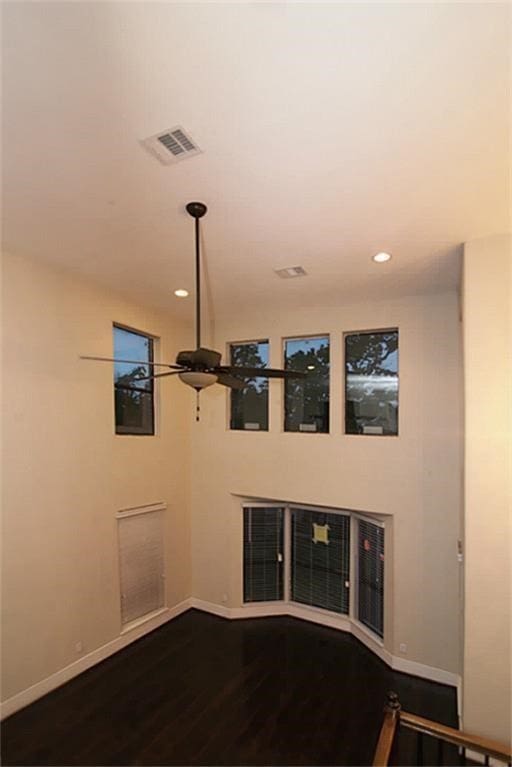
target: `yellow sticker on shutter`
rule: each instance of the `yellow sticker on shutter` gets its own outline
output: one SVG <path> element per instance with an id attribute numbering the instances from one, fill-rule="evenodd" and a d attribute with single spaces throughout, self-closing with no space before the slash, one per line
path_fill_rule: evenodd
<path id="1" fill-rule="evenodd" d="M 313 541 L 315 544 L 320 542 L 321 543 L 329 544 L 329 540 L 328 536 L 329 526 L 328 524 L 320 525 L 313 523 Z"/>

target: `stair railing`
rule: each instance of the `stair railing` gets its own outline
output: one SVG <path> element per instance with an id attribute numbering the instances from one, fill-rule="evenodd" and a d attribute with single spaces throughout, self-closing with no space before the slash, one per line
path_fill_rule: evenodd
<path id="1" fill-rule="evenodd" d="M 396 693 L 389 692 L 384 710 L 384 717 L 373 761 L 373 767 L 388 767 L 392 748 L 399 726 L 417 732 L 417 742 L 416 765 L 420 767 L 423 763 L 423 740 L 425 735 L 437 739 L 437 765 L 443 765 L 443 743 L 449 743 L 459 747 L 460 763 L 466 765 L 466 752 L 470 751 L 471 764 L 475 762 L 477 754 L 484 757 L 483 765 L 489 766 L 491 759 L 512 767 L 512 752 L 505 744 L 489 739 L 477 736 L 449 727 L 428 719 L 403 711 Z"/>

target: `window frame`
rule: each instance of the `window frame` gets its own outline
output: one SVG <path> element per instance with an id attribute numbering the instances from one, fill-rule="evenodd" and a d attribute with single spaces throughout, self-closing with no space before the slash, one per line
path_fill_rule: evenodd
<path id="1" fill-rule="evenodd" d="M 346 337 L 353 335 L 370 335 L 396 332 L 398 335 L 398 344 L 399 362 L 400 360 L 400 331 L 399 326 L 392 326 L 383 328 L 343 331 L 342 338 L 342 374 L 343 378 L 342 389 L 342 436 L 347 437 L 368 437 L 391 438 L 395 439 L 399 437 L 401 433 L 400 422 L 400 368 L 398 368 L 397 381 L 397 394 L 398 398 L 397 417 L 397 430 L 395 434 L 359 433 L 347 432 L 347 421 L 346 414 L 348 398 L 347 393 L 346 349 Z"/>
<path id="2" fill-rule="evenodd" d="M 226 395 L 226 431 L 232 433 L 259 433 L 268 434 L 270 431 L 270 379 L 267 379 L 268 383 L 267 392 L 267 429 L 256 429 L 234 429 L 231 425 L 231 415 L 232 389 L 227 388 Z M 270 337 L 245 340 L 226 341 L 226 352 L 227 364 L 231 366 L 231 346 L 240 346 L 252 344 L 259 344 L 266 343 L 268 346 L 268 360 L 265 367 L 270 367 L 270 362 L 271 344 Z"/>
<path id="3" fill-rule="evenodd" d="M 332 370 L 331 347 L 332 334 L 328 332 L 318 333 L 300 335 L 284 336 L 281 340 L 281 352 L 282 368 L 286 370 L 286 343 L 290 341 L 314 340 L 318 339 L 327 338 L 329 345 L 329 375 L 328 379 L 329 391 L 329 413 L 327 427 L 327 431 L 293 430 L 286 429 L 286 380 L 283 379 L 281 385 L 281 401 L 282 405 L 281 422 L 281 433 L 286 434 L 313 434 L 327 436 L 332 434 L 332 412 L 331 404 L 332 382 Z"/>
<path id="4" fill-rule="evenodd" d="M 155 381 L 150 379 L 149 384 L 149 388 L 145 388 L 134 386 L 117 385 L 114 378 L 113 389 L 114 413 L 114 434 L 117 436 L 133 436 L 152 437 L 157 435 L 157 421 L 156 392 Z M 115 401 L 116 397 L 116 388 L 127 390 L 137 391 L 151 395 L 151 431 L 147 431 L 136 427 L 129 427 L 119 426 L 117 422 L 116 415 Z M 113 357 L 115 357 L 115 330 L 118 329 L 141 337 L 151 342 L 149 348 L 148 363 L 155 362 L 155 347 L 159 339 L 153 335 L 133 328 L 117 322 L 112 322 L 112 328 L 113 350 Z M 148 366 L 151 373 L 151 365 Z"/>

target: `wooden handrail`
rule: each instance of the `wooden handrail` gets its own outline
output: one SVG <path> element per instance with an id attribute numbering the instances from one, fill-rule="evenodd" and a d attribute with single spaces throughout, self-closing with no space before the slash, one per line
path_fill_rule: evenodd
<path id="1" fill-rule="evenodd" d="M 400 723 L 404 726 L 422 733 L 436 737 L 451 743 L 489 756 L 505 762 L 510 762 L 512 759 L 512 751 L 505 744 L 489 739 L 474 735 L 440 724 L 436 722 L 404 711 L 400 711 Z"/>
<path id="2" fill-rule="evenodd" d="M 373 767 L 387 767 L 393 744 L 395 734 L 398 724 L 423 734 L 428 735 L 463 748 L 468 749 L 508 764 L 512 763 L 512 751 L 507 745 L 493 740 L 473 735 L 422 717 L 401 710 L 401 706 L 395 693 L 390 692 L 384 710 L 384 717 L 373 761 Z"/>

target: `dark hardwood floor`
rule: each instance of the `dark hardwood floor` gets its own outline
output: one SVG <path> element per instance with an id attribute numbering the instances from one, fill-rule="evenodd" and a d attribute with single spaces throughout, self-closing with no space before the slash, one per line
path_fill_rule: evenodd
<path id="1" fill-rule="evenodd" d="M 4 721 L 2 728 L 2 764 L 8 765 L 371 765 L 387 690 L 397 691 L 404 709 L 456 727 L 456 689 L 394 672 L 350 635 L 288 617 L 228 621 L 192 609 Z M 407 742 L 397 761 L 414 764 Z"/>

